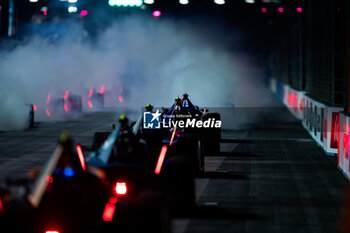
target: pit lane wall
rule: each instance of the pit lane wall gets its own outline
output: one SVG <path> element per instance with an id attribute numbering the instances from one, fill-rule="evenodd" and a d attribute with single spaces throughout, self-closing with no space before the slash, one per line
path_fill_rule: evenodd
<path id="1" fill-rule="evenodd" d="M 339 162 L 342 156 L 346 154 L 348 157 L 348 152 L 344 153 L 342 151 L 338 151 L 338 142 L 341 146 L 343 142 L 348 146 L 348 139 L 343 140 L 344 135 L 340 135 L 339 132 L 342 122 L 340 120 L 342 114 L 340 113 L 344 108 L 328 106 L 315 100 L 308 96 L 305 92 L 296 90 L 287 85 L 272 79 L 270 82 L 270 88 L 281 100 L 295 117 L 300 120 L 303 126 L 320 147 L 324 150 L 327 155 L 336 156 L 339 154 Z M 345 172 L 343 168 L 345 166 L 349 167 L 348 159 L 345 165 L 340 167 Z M 344 120 L 345 116 L 343 120 L 345 122 L 349 121 L 349 131 L 350 129 L 350 120 Z M 347 173 L 350 174 L 348 169 Z"/>

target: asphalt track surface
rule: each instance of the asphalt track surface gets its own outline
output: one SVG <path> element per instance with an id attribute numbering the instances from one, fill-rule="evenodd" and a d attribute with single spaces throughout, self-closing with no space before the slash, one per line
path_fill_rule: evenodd
<path id="1" fill-rule="evenodd" d="M 238 129 L 222 130 L 221 153 L 205 157 L 205 174 L 196 180 L 197 207 L 194 212 L 188 213 L 183 219 L 173 219 L 172 224 L 173 232 L 177 233 L 192 232 L 267 232 L 271 233 L 276 232 L 318 232 L 338 232 L 340 209 L 344 192 L 347 182 L 336 166 L 336 158 L 328 157 L 322 151 L 313 141 L 297 120 L 284 108 L 279 108 L 275 111 L 262 111 L 259 115 L 259 119 L 245 124 Z M 37 123 L 35 128 L 22 132 L 0 132 L 0 184 L 5 181 L 6 177 L 25 177 L 31 169 L 42 167 L 55 149 L 59 135 L 63 130 L 67 130 L 74 140 L 85 148 L 90 147 L 93 134 L 97 131 L 110 131 L 112 122 L 121 114 L 117 112 L 100 112 L 85 114 L 71 120 L 56 122 L 47 122 Z"/>

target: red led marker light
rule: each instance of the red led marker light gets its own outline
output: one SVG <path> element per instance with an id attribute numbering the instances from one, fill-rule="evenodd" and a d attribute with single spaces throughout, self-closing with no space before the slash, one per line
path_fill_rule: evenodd
<path id="1" fill-rule="evenodd" d="M 44 233 L 61 233 L 58 231 L 47 231 Z"/>
<path id="2" fill-rule="evenodd" d="M 67 104 L 64 104 L 64 109 L 67 113 L 68 111 L 68 109 Z"/>
<path id="3" fill-rule="evenodd" d="M 37 109 L 37 105 L 33 105 L 33 111 L 36 111 Z"/>
<path id="4" fill-rule="evenodd" d="M 173 130 L 173 131 L 169 145 L 170 147 L 172 145 L 174 137 L 175 136 L 177 127 L 175 126 Z"/>
<path id="5" fill-rule="evenodd" d="M 114 197 L 110 198 L 108 203 L 105 206 L 105 208 L 103 214 L 103 220 L 107 222 L 108 222 L 112 221 L 116 207 L 116 204 L 118 199 Z"/>
<path id="6" fill-rule="evenodd" d="M 101 96 L 104 92 L 104 86 L 102 84 L 100 91 Z"/>
<path id="7" fill-rule="evenodd" d="M 93 94 L 93 89 L 90 89 L 89 94 L 89 98 L 91 98 Z"/>
<path id="8" fill-rule="evenodd" d="M 80 145 L 77 145 L 76 148 L 79 158 L 81 165 L 83 170 L 87 170 L 86 169 L 85 159 Z"/>
<path id="9" fill-rule="evenodd" d="M 88 101 L 89 108 L 93 108 L 93 105 L 91 101 Z"/>
<path id="10" fill-rule="evenodd" d="M 53 177 L 51 176 L 47 176 L 46 179 L 48 183 L 53 183 Z"/>
<path id="11" fill-rule="evenodd" d="M 119 96 L 118 99 L 120 103 L 123 103 L 123 97 L 121 96 Z"/>
<path id="12" fill-rule="evenodd" d="M 50 113 L 48 109 L 46 109 L 46 113 L 48 117 L 50 117 Z"/>
<path id="13" fill-rule="evenodd" d="M 50 100 L 51 96 L 51 94 L 49 94 L 46 101 L 47 103 L 48 104 Z"/>
<path id="14" fill-rule="evenodd" d="M 117 195 L 125 195 L 127 192 L 127 187 L 125 182 L 117 182 L 116 184 L 115 191 Z"/>
<path id="15" fill-rule="evenodd" d="M 3 207 L 1 197 L 0 199 L 0 212 L 2 212 L 3 211 Z"/>
<path id="16" fill-rule="evenodd" d="M 68 98 L 69 93 L 68 89 L 65 93 L 64 98 L 65 102 Z"/>
<path id="17" fill-rule="evenodd" d="M 165 157 L 167 150 L 167 146 L 164 145 L 161 150 L 158 160 L 155 170 L 155 174 L 159 174 L 161 170 L 163 162 L 164 162 Z"/>

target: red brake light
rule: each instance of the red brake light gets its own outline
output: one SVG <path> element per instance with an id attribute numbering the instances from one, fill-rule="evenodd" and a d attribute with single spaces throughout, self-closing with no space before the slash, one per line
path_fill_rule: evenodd
<path id="1" fill-rule="evenodd" d="M 125 182 L 117 182 L 116 184 L 115 191 L 117 195 L 125 195 L 127 192 L 127 187 Z"/>
<path id="2" fill-rule="evenodd" d="M 44 233 L 61 233 L 58 231 L 47 231 Z"/>
<path id="3" fill-rule="evenodd" d="M 93 108 L 93 105 L 91 101 L 89 99 L 88 104 L 89 108 Z"/>
<path id="4" fill-rule="evenodd" d="M 68 98 L 69 93 L 68 89 L 65 93 L 64 98 L 65 102 Z"/>
<path id="5" fill-rule="evenodd" d="M 3 211 L 3 207 L 1 197 L 0 199 L 0 212 L 2 212 Z"/>
<path id="6" fill-rule="evenodd" d="M 77 145 L 76 148 L 79 158 L 81 165 L 83 170 L 86 170 L 85 158 L 84 157 L 81 146 L 79 145 Z"/>
<path id="7" fill-rule="evenodd" d="M 100 94 L 102 95 L 104 92 L 104 86 L 102 85 L 100 89 Z"/>
<path id="8" fill-rule="evenodd" d="M 118 200 L 116 197 L 112 197 L 112 199 L 111 197 L 105 206 L 105 208 L 103 214 L 103 220 L 109 222 L 113 220 L 114 212 L 115 214 L 116 204 Z"/>
<path id="9" fill-rule="evenodd" d="M 165 157 L 167 150 L 167 146 L 163 145 L 163 146 L 160 153 L 157 163 L 155 170 L 155 174 L 159 175 L 158 174 L 160 173 Z"/>

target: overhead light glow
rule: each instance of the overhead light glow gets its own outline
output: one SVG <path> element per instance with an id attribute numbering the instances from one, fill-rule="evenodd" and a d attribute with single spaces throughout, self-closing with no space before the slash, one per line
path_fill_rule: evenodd
<path id="1" fill-rule="evenodd" d="M 154 4 L 154 0 L 144 0 L 144 3 L 147 4 Z"/>
<path id="2" fill-rule="evenodd" d="M 221 5 L 225 4 L 225 0 L 214 0 L 215 3 L 219 5 Z"/>
<path id="3" fill-rule="evenodd" d="M 254 4 L 255 2 L 255 0 L 245 0 L 246 3 Z"/>
<path id="4" fill-rule="evenodd" d="M 38 2 L 38 0 L 30 0 L 28 1 L 33 3 L 35 2 Z"/>
<path id="5" fill-rule="evenodd" d="M 187 0 L 179 0 L 179 3 L 183 5 L 185 5 L 189 3 L 189 1 Z"/>
<path id="6" fill-rule="evenodd" d="M 68 9 L 69 14 L 70 13 L 74 13 L 77 12 L 78 8 L 77 10 L 77 7 L 73 6 L 70 6 Z"/>
<path id="7" fill-rule="evenodd" d="M 68 0 L 69 3 L 76 3 L 78 1 L 76 0 Z"/>

